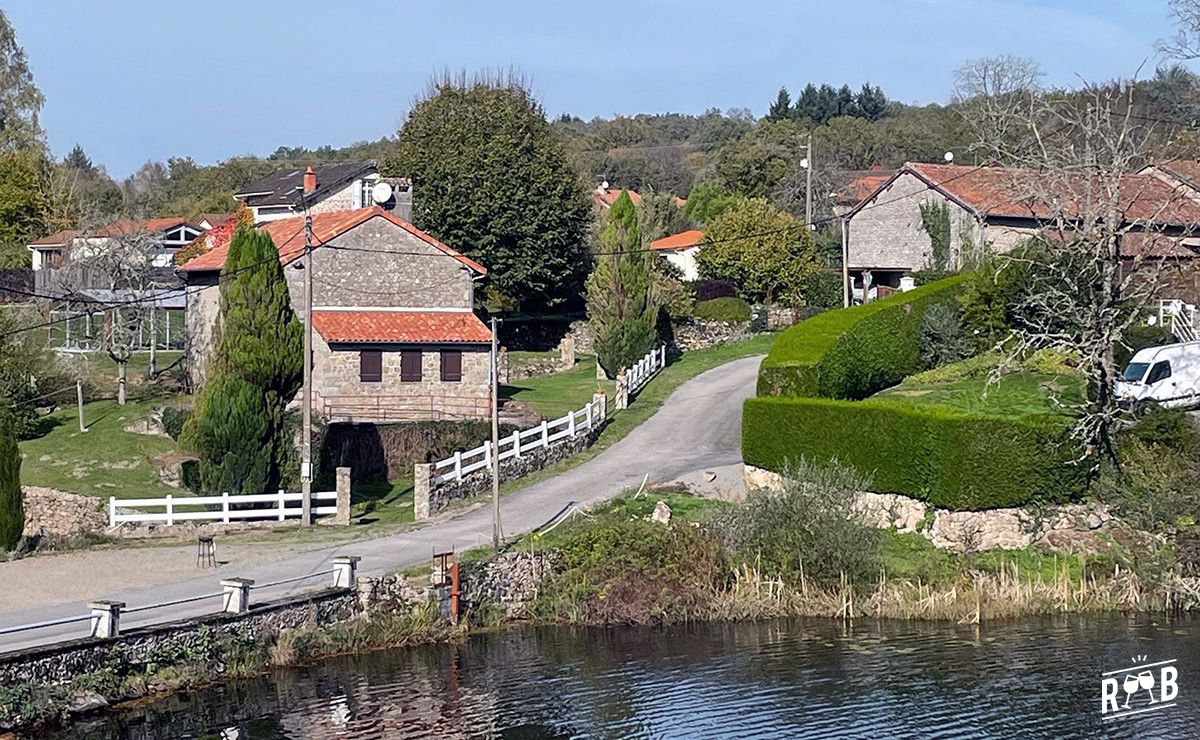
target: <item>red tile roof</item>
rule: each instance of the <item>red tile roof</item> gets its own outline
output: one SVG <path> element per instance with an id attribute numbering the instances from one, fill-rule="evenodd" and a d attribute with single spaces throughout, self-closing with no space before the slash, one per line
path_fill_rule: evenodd
<path id="1" fill-rule="evenodd" d="M 127 236 L 135 234 L 156 234 L 185 224 L 198 231 L 204 231 L 201 227 L 182 217 L 168 217 L 145 220 L 119 220 L 105 225 L 93 231 L 79 230 L 64 230 L 48 235 L 30 243 L 30 247 L 47 246 L 62 246 L 80 237 L 110 237 Z"/>
<path id="2" fill-rule="evenodd" d="M 689 230 L 664 237 L 651 242 L 649 246 L 654 250 L 669 251 L 682 250 L 698 246 L 704 235 L 703 230 Z"/>
<path id="3" fill-rule="evenodd" d="M 373 218 L 383 218 L 454 258 L 464 265 L 480 274 L 486 274 L 486 268 L 403 220 L 376 205 L 369 208 L 314 214 L 312 218 L 314 248 L 318 248 L 331 240 Z M 301 256 L 305 245 L 303 216 L 268 222 L 257 229 L 269 234 L 279 251 L 281 262 L 286 265 Z M 194 272 L 220 270 L 224 264 L 233 230 L 223 230 L 219 227 L 209 232 L 210 240 L 210 250 L 190 260 L 178 269 L 182 272 Z"/>
<path id="4" fill-rule="evenodd" d="M 1195 189 L 1200 190 L 1200 161 L 1190 160 L 1180 160 L 1176 159 L 1153 165 L 1159 169 Z"/>
<path id="5" fill-rule="evenodd" d="M 642 201 L 642 196 L 635 191 L 629 190 L 606 188 L 600 185 L 593 193 L 593 197 L 597 202 L 605 207 L 611 207 L 614 202 L 618 199 L 622 192 L 628 192 L 630 198 L 634 206 L 639 206 Z"/>
<path id="6" fill-rule="evenodd" d="M 849 173 L 850 182 L 838 191 L 835 198 L 836 202 L 841 205 L 854 205 L 871 196 L 878 188 L 892 177 L 895 171 L 886 169 L 876 163 L 868 170 Z"/>
<path id="7" fill-rule="evenodd" d="M 28 245 L 31 247 L 60 247 L 68 244 L 78 237 L 81 232 L 78 230 L 61 230 L 54 233 L 38 239 Z"/>
<path id="8" fill-rule="evenodd" d="M 1194 247 L 1188 246 L 1182 239 L 1170 237 L 1157 232 L 1129 231 L 1120 236 L 1119 243 L 1120 255 L 1127 257 L 1136 257 L 1140 256 L 1160 258 L 1169 258 L 1192 259 L 1200 255 L 1200 250 Z"/>
<path id="9" fill-rule="evenodd" d="M 313 326 L 328 343 L 486 343 L 491 341 L 491 333 L 478 317 L 469 312 L 361 310 L 319 310 L 313 312 Z"/>
<path id="10" fill-rule="evenodd" d="M 1081 211 L 1088 186 L 1096 184 L 1081 174 L 1049 183 L 1063 192 L 1054 194 L 1063 202 L 1059 207 L 1038 197 L 1046 192 L 1048 186 L 1045 174 L 1032 170 L 994 166 L 977 167 L 958 165 L 908 163 L 847 214 L 852 215 L 863 208 L 896 178 L 905 173 L 912 174 L 925 182 L 931 190 L 941 193 L 965 208 L 985 216 L 1033 219 L 1051 219 L 1058 215 L 1069 217 Z M 1183 188 L 1174 188 L 1159 178 L 1145 174 L 1122 175 L 1120 186 L 1121 202 L 1119 206 L 1125 220 L 1162 224 L 1200 225 L 1200 206 Z"/>

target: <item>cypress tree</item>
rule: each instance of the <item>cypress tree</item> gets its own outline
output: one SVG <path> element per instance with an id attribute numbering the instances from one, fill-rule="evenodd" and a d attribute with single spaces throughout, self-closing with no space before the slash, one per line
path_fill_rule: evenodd
<path id="1" fill-rule="evenodd" d="M 7 412 L 2 412 L 0 416 L 0 551 L 10 551 L 15 549 L 21 538 L 24 526 L 23 496 L 20 485 L 20 473 L 21 459 L 14 425 Z"/>
<path id="2" fill-rule="evenodd" d="M 792 107 L 789 93 L 785 87 L 781 87 L 778 92 L 776 100 L 770 105 L 766 118 L 773 121 L 786 120 L 792 116 Z"/>
<path id="3" fill-rule="evenodd" d="M 241 225 L 232 238 L 222 274 L 220 333 L 211 366 L 210 379 L 197 399 L 195 411 L 185 432 L 185 441 L 199 453 L 201 486 L 207 492 L 259 493 L 275 490 L 280 482 L 288 441 L 284 437 L 284 409 L 302 383 L 303 329 L 292 308 L 278 251 L 269 235 Z"/>
<path id="4" fill-rule="evenodd" d="M 588 310 L 600 365 L 612 376 L 622 368 L 629 367 L 655 347 L 659 302 L 653 287 L 653 260 L 658 258 L 653 254 L 643 251 L 636 210 L 627 192 L 622 192 L 607 214 L 607 221 L 601 234 L 603 253 L 597 257 L 596 267 L 588 282 Z"/>

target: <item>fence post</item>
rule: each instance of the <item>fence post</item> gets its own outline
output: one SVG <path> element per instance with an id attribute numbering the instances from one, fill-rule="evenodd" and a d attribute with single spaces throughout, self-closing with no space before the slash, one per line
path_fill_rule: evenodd
<path id="1" fill-rule="evenodd" d="M 548 437 L 548 421 L 543 419 L 541 426 L 541 447 L 548 447 L 549 442 Z"/>
<path id="2" fill-rule="evenodd" d="M 485 468 L 490 470 L 492 465 L 492 458 L 491 441 L 484 441 L 483 448 Z"/>
<path id="3" fill-rule="evenodd" d="M 357 582 L 356 572 L 358 562 L 362 559 L 358 556 L 335 556 L 332 560 L 334 571 L 334 581 L 333 586 L 336 588 L 354 588 Z"/>
<path id="4" fill-rule="evenodd" d="M 220 583 L 223 589 L 223 612 L 237 614 L 245 613 L 249 608 L 250 587 L 254 584 L 253 580 L 242 578 L 223 579 Z"/>
<path id="5" fill-rule="evenodd" d="M 629 397 L 629 377 L 624 370 L 617 373 L 616 386 L 616 409 L 620 410 L 627 408 Z"/>
<path id="6" fill-rule="evenodd" d="M 461 481 L 463 476 L 462 469 L 462 450 L 456 451 L 454 456 L 455 466 L 455 476 L 456 480 Z"/>
<path id="7" fill-rule="evenodd" d="M 223 523 L 230 524 L 230 513 L 229 492 L 225 490 L 222 494 L 222 507 Z"/>
<path id="8" fill-rule="evenodd" d="M 419 463 L 414 465 L 414 519 L 419 520 L 429 519 L 430 514 L 433 464 L 427 463 Z"/>
<path id="9" fill-rule="evenodd" d="M 125 606 L 125 602 L 113 601 L 96 601 L 89 604 L 92 616 L 91 627 L 91 637 L 101 639 L 119 636 L 120 611 Z"/>
<path id="10" fill-rule="evenodd" d="M 285 519 L 285 508 L 286 504 L 285 499 L 285 492 L 283 489 L 279 489 L 277 493 L 278 511 L 278 521 L 283 522 Z"/>
<path id="11" fill-rule="evenodd" d="M 116 497 L 110 497 L 109 502 L 109 512 L 110 528 L 115 527 L 116 505 Z"/>
<path id="12" fill-rule="evenodd" d="M 518 458 L 522 457 L 521 456 L 520 439 L 520 430 L 516 430 L 512 436 L 513 442 L 514 456 Z"/>
<path id="13" fill-rule="evenodd" d="M 594 416 L 598 418 L 601 423 L 606 419 L 606 396 L 604 392 L 599 390 L 594 393 L 592 402 L 594 409 Z"/>
<path id="14" fill-rule="evenodd" d="M 165 498 L 166 512 L 166 523 L 169 527 L 174 524 L 173 497 L 171 494 L 167 494 Z"/>
<path id="15" fill-rule="evenodd" d="M 575 416 L 576 412 L 573 410 L 567 413 L 569 437 L 573 438 L 576 434 L 576 421 Z"/>
<path id="16" fill-rule="evenodd" d="M 351 481 L 351 469 L 347 467 L 337 467 L 336 472 L 336 513 L 334 521 L 334 525 L 346 526 L 350 525 Z"/>
<path id="17" fill-rule="evenodd" d="M 660 346 L 660 369 L 665 368 L 666 362 L 666 352 L 667 348 L 665 344 Z"/>

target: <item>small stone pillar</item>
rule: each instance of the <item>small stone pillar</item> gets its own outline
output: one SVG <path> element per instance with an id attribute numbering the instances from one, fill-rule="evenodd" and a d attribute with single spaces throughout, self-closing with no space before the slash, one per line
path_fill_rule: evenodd
<path id="1" fill-rule="evenodd" d="M 89 603 L 92 617 L 91 626 L 91 637 L 101 639 L 117 637 L 120 631 L 120 610 L 125 607 L 125 603 L 116 601 L 98 601 Z"/>
<path id="2" fill-rule="evenodd" d="M 418 521 L 428 519 L 431 513 L 431 491 L 432 463 L 419 463 L 414 465 L 414 519 Z"/>
<path id="3" fill-rule="evenodd" d="M 334 525 L 348 526 L 350 522 L 351 484 L 351 469 L 347 467 L 337 467 L 336 472 L 336 506 L 337 510 L 334 521 Z"/>
<path id="4" fill-rule="evenodd" d="M 628 408 L 629 396 L 629 389 L 628 378 L 624 369 L 617 373 L 616 381 L 615 406 L 617 410 Z"/>
<path id="5" fill-rule="evenodd" d="M 241 578 L 232 578 L 220 581 L 223 591 L 223 611 L 232 614 L 241 614 L 249 611 L 250 597 L 250 587 L 254 584 L 253 580 Z"/>
<path id="6" fill-rule="evenodd" d="M 509 377 L 509 357 L 506 347 L 499 347 L 497 354 L 497 373 L 498 383 L 501 385 L 507 384 Z"/>
<path id="7" fill-rule="evenodd" d="M 596 380 L 607 380 L 608 378 L 607 374 L 601 365 L 598 359 L 596 361 Z"/>
<path id="8" fill-rule="evenodd" d="M 563 338 L 559 345 L 560 357 L 560 367 L 565 370 L 573 368 L 576 361 L 576 349 L 575 338 L 573 334 L 567 333 Z"/>
<path id="9" fill-rule="evenodd" d="M 332 559 L 334 574 L 334 588 L 354 588 L 357 583 L 357 564 L 362 559 L 358 556 L 337 556 Z"/>
<path id="10" fill-rule="evenodd" d="M 601 422 L 607 418 L 607 399 L 606 395 L 602 390 L 598 390 L 593 395 L 592 401 L 597 420 Z"/>

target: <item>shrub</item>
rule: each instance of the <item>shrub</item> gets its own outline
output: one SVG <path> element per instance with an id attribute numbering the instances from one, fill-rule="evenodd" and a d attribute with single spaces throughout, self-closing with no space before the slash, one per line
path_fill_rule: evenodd
<path id="1" fill-rule="evenodd" d="M 837 460 L 872 480 L 871 490 L 905 494 L 946 508 L 972 510 L 1068 500 L 1081 496 L 1088 481 L 1084 467 L 1072 464 L 1075 448 L 1067 440 L 1068 423 L 1057 417 L 1011 419 L 970 413 L 933 405 L 916 407 L 888 399 L 870 399 L 858 402 L 813 398 L 757 398 L 747 401 L 743 415 L 743 456 L 747 464 L 782 472 L 802 458 L 816 464 Z"/>
<path id="2" fill-rule="evenodd" d="M 16 548 L 21 538 L 25 522 L 23 504 L 23 495 L 20 483 L 21 456 L 18 447 L 14 422 L 6 410 L 0 410 L 0 552 L 10 551 Z"/>
<path id="3" fill-rule="evenodd" d="M 1130 326 L 1123 334 L 1122 340 L 1114 346 L 1114 360 L 1118 368 L 1124 369 L 1135 353 L 1145 348 L 1178 342 L 1168 327 L 1160 323 L 1152 325 L 1143 322 L 1139 322 Z"/>
<path id="4" fill-rule="evenodd" d="M 737 290 L 732 281 L 724 279 L 699 280 L 695 285 L 695 300 L 699 302 L 711 300 L 716 298 L 731 297 L 737 296 Z"/>
<path id="5" fill-rule="evenodd" d="M 972 355 L 973 344 L 964 332 L 957 307 L 950 304 L 934 304 L 928 308 L 922 321 L 919 349 L 924 367 L 930 369 L 960 361 Z"/>
<path id="6" fill-rule="evenodd" d="M 879 573 L 881 531 L 860 520 L 854 507 L 856 493 L 867 488 L 870 483 L 855 471 L 833 462 L 823 465 L 811 465 L 801 460 L 784 472 L 785 486 L 782 492 L 752 491 L 743 505 L 729 509 L 717 525 L 734 552 L 747 561 L 760 563 L 768 574 L 797 579 L 801 574 L 823 586 L 837 585 L 843 573 L 856 583 L 864 581 Z"/>
<path id="7" fill-rule="evenodd" d="M 940 270 L 936 269 L 925 269 L 912 272 L 911 276 L 914 280 L 915 286 L 921 286 L 955 276 L 958 272 L 954 270 L 944 269 Z"/>
<path id="8" fill-rule="evenodd" d="M 842 307 L 844 298 L 841 272 L 822 270 L 810 274 L 801 281 L 800 295 L 806 305 L 819 308 L 829 309 Z"/>
<path id="9" fill-rule="evenodd" d="M 921 369 L 919 341 L 924 312 L 930 305 L 952 301 L 967 276 L 957 276 L 904 293 L 854 307 L 822 313 L 791 328 L 782 334 L 762 364 L 758 386 L 758 395 L 797 396 L 862 399 Z"/>
<path id="10" fill-rule="evenodd" d="M 726 322 L 745 322 L 751 319 L 751 306 L 744 300 L 737 297 L 722 297 L 699 302 L 695 306 L 694 314 L 697 319 Z"/>
<path id="11" fill-rule="evenodd" d="M 162 409 L 161 418 L 163 428 L 171 439 L 178 441 L 182 433 L 183 427 L 191 416 L 191 409 L 174 406 L 167 406 Z"/>

